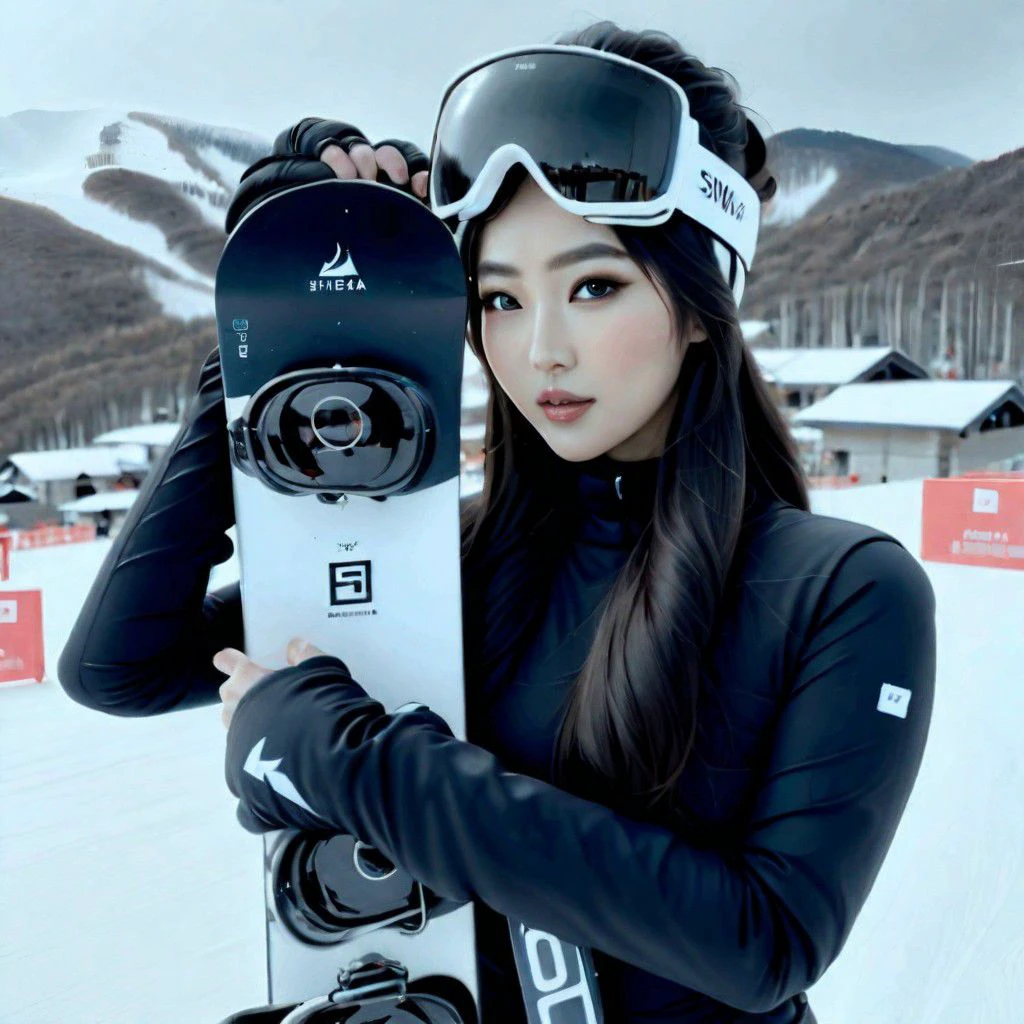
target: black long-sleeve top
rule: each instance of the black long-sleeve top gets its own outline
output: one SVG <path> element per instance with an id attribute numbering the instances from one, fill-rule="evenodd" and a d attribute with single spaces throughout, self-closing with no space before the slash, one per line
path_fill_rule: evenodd
<path id="1" fill-rule="evenodd" d="M 544 620 L 510 683 L 495 690 L 462 742 L 428 706 L 388 715 L 337 658 L 317 658 L 266 676 L 239 701 L 228 735 L 226 772 L 244 826 L 255 832 L 284 827 L 342 830 L 369 842 L 439 895 L 474 903 L 484 1023 L 524 1020 L 506 921 L 508 916 L 592 950 L 607 1022 L 808 1024 L 814 1020 L 805 993 L 842 949 L 892 841 L 922 760 L 931 715 L 935 670 L 934 595 L 921 566 L 893 537 L 871 528 L 764 500 L 751 507 L 737 555 L 739 584 L 730 591 L 701 697 L 695 750 L 677 784 L 686 808 L 704 827 L 699 841 L 566 792 L 551 784 L 551 755 L 562 702 L 594 632 L 594 610 L 650 514 L 656 462 L 621 464 L 603 457 L 575 468 L 584 518 L 557 574 Z M 208 360 L 195 404 L 177 440 L 150 476 L 104 563 L 60 659 L 59 679 L 74 700 L 113 714 L 144 715 L 212 704 L 225 677 L 209 663 L 216 649 L 243 646 L 238 585 L 206 594 L 210 567 L 231 554 L 224 532 L 233 522 L 219 378 Z M 261 737 L 304 798 L 308 811 L 242 772 L 242 763 Z"/>

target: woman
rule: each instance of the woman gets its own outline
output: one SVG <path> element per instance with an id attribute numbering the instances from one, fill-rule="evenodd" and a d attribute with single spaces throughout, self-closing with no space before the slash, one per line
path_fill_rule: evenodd
<path id="1" fill-rule="evenodd" d="M 925 573 L 894 537 L 866 527 L 811 513 L 796 450 L 740 335 L 736 306 L 746 267 L 700 224 L 678 211 L 655 227 L 596 223 L 568 210 L 518 164 L 463 226 L 460 246 L 470 285 L 470 341 L 491 382 L 484 491 L 462 513 L 468 742 L 455 741 L 443 720 L 422 706 L 388 716 L 336 659 L 294 641 L 287 668 L 271 673 L 243 656 L 237 585 L 205 595 L 209 567 L 231 555 L 224 531 L 234 522 L 216 354 L 204 366 L 195 402 L 175 446 L 151 476 L 96 581 L 61 660 L 60 679 L 74 699 L 116 714 L 151 714 L 222 701 L 228 732 L 227 774 L 247 829 L 332 827 L 370 841 L 437 894 L 475 902 L 484 1021 L 524 1020 L 505 916 L 592 949 L 607 1022 L 814 1022 L 805 993 L 840 953 L 892 841 L 923 756 L 932 705 L 935 665 L 934 599 Z M 762 200 L 774 192 L 762 141 L 718 69 L 706 67 L 662 33 L 625 33 L 606 21 L 557 42 L 614 53 L 660 72 L 684 88 L 703 145 L 755 184 Z M 307 119 L 278 138 L 275 155 L 251 169 L 228 216 L 231 225 L 263 194 L 304 179 L 388 175 L 424 198 L 423 154 L 397 139 L 371 147 L 353 126 Z M 319 809 L 313 818 L 243 778 L 244 755 L 270 730 L 276 755 L 302 761 L 296 787 Z M 576 406 L 552 408 L 550 389 L 568 392 Z M 566 194 L 579 196 L 578 181 L 559 178 Z M 555 259 L 587 246 L 587 259 Z M 431 169 L 432 200 L 443 199 Z"/>

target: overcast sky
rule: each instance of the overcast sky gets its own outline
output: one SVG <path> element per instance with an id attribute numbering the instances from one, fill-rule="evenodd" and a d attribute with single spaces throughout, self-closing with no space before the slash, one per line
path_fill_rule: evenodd
<path id="1" fill-rule="evenodd" d="M 478 57 L 514 45 L 553 41 L 560 33 L 606 17 L 629 29 L 656 29 L 670 33 L 706 64 L 725 68 L 738 78 L 742 104 L 753 109 L 768 132 L 800 127 L 845 131 L 892 142 L 939 145 L 984 160 L 1024 145 L 1024 5 L 1018 0 L 925 0 L 907 5 L 877 0 L 609 0 L 587 4 L 562 0 L 365 0 L 61 0 L 0 0 L 0 116 L 30 108 L 63 110 L 103 107 L 144 110 L 246 129 L 269 138 L 304 115 L 330 116 L 353 122 L 372 138 L 404 137 L 428 148 L 440 93 L 448 78 Z"/>

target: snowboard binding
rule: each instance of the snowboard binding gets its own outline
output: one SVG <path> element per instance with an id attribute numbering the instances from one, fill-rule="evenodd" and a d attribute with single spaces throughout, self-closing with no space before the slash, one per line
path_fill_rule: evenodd
<path id="1" fill-rule="evenodd" d="M 338 986 L 327 995 L 315 997 L 300 1004 L 287 1004 L 243 1011 L 224 1020 L 220 1024 L 479 1024 L 477 1013 L 467 991 L 458 982 L 446 977 L 428 977 L 409 983 L 407 970 L 400 962 L 375 954 L 367 954 L 338 972 Z"/>
<path id="2" fill-rule="evenodd" d="M 411 936 L 423 931 L 429 918 L 441 916 L 462 904 L 438 896 L 382 855 L 376 848 L 343 833 L 327 839 L 306 833 L 298 833 L 280 846 L 271 868 L 275 906 L 281 923 L 299 940 L 310 945 L 334 945 L 389 926 Z"/>
<path id="3" fill-rule="evenodd" d="M 336 366 L 332 368 L 298 370 L 270 379 L 252 395 L 241 416 L 228 424 L 231 460 L 237 468 L 277 492 L 292 495 L 316 494 L 320 501 L 335 502 L 350 493 L 380 498 L 414 491 L 424 469 L 430 464 L 435 446 L 436 416 L 427 394 L 409 378 L 383 369 Z"/>

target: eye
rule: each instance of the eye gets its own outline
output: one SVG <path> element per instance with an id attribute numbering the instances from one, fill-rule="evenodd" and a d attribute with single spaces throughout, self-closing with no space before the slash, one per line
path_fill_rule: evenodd
<path id="1" fill-rule="evenodd" d="M 597 295 L 591 294 L 589 301 L 591 302 L 610 297 L 623 286 L 620 282 L 609 279 L 595 277 L 586 279 L 579 284 L 574 290 L 574 295 L 587 286 L 597 285 L 601 287 L 609 286 L 611 290 Z M 511 312 L 512 310 L 506 307 L 495 307 L 491 305 L 492 301 L 499 298 L 513 298 L 507 293 L 495 291 L 484 293 L 481 297 L 481 302 L 485 311 L 502 312 Z"/>
<path id="2" fill-rule="evenodd" d="M 496 310 L 490 305 L 493 299 L 498 298 L 510 298 L 507 293 L 497 292 L 491 292 L 481 295 L 481 301 L 482 305 L 485 312 L 496 311 L 509 311 L 501 308 Z"/>
<path id="3" fill-rule="evenodd" d="M 579 289 L 595 284 L 602 286 L 610 286 L 612 290 L 599 295 L 591 295 L 591 298 L 596 299 L 604 298 L 612 294 L 617 290 L 619 286 L 617 282 L 608 279 L 596 278 L 590 278 L 580 284 Z"/>

